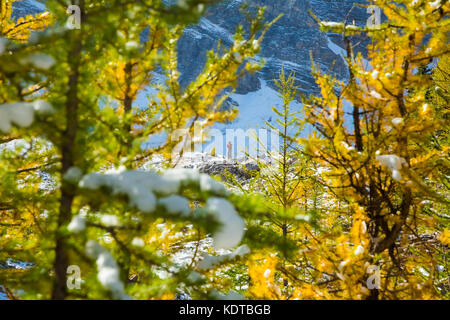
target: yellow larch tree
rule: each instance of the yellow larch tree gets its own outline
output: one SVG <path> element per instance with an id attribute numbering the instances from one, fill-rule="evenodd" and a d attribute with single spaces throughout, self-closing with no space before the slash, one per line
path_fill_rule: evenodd
<path id="1" fill-rule="evenodd" d="M 330 207 L 330 217 L 334 217 L 325 241 L 323 237 L 318 237 L 311 249 L 311 258 L 323 278 L 327 274 L 326 285 L 314 287 L 316 296 L 357 299 L 424 299 L 441 297 L 447 293 L 441 289 L 443 276 L 439 269 L 444 258 L 442 245 L 433 235 L 443 231 L 448 222 L 446 215 L 424 209 L 425 204 L 431 203 L 442 208 L 448 213 L 448 188 L 437 190 L 430 184 L 441 179 L 444 172 L 448 172 L 448 144 L 437 148 L 428 148 L 427 138 L 444 127 L 444 119 L 436 115 L 435 107 L 427 100 L 426 93 L 432 81 L 430 76 L 419 72 L 420 67 L 448 54 L 448 47 L 441 44 L 448 42 L 449 21 L 447 17 L 450 7 L 447 1 L 381 1 L 372 1 L 387 17 L 387 21 L 379 25 L 361 27 L 339 23 L 320 21 L 321 30 L 342 33 L 347 44 L 348 81 L 339 81 L 334 76 L 323 73 L 313 64 L 313 71 L 321 91 L 321 96 L 304 98 L 308 121 L 317 131 L 304 140 L 307 153 L 324 167 L 323 182 L 336 199 L 346 203 L 347 214 L 335 213 Z M 367 34 L 370 38 L 367 61 L 361 54 L 354 54 L 351 37 L 358 34 Z"/>

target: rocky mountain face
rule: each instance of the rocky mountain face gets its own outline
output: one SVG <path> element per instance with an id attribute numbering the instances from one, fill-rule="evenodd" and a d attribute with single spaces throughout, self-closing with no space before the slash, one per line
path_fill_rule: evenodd
<path id="1" fill-rule="evenodd" d="M 322 20 L 335 21 L 354 21 L 358 25 L 364 25 L 369 17 L 365 8 L 352 6 L 356 3 L 364 3 L 368 1 L 342 0 L 224 0 L 209 8 L 205 15 L 198 24 L 187 28 L 179 44 L 180 57 L 179 66 L 182 76 L 182 84 L 186 85 L 200 73 L 206 60 L 205 51 L 216 48 L 219 38 L 226 45 L 230 45 L 233 41 L 232 37 L 236 28 L 240 24 L 245 24 L 245 19 L 240 10 L 241 6 L 244 2 L 248 4 L 250 10 L 256 10 L 257 6 L 267 6 L 266 16 L 267 21 L 271 21 L 281 13 L 285 15 L 270 29 L 262 43 L 260 57 L 265 59 L 267 63 L 262 71 L 254 75 L 246 75 L 241 81 L 236 93 L 243 94 L 259 90 L 261 86 L 261 80 L 266 80 L 269 87 L 273 87 L 272 81 L 277 78 L 282 66 L 288 71 L 295 71 L 298 84 L 303 92 L 315 92 L 315 83 L 310 73 L 311 68 L 310 53 L 311 51 L 316 63 L 320 64 L 322 70 L 329 71 L 332 65 L 335 73 L 342 78 L 346 77 L 345 63 L 341 56 L 343 46 L 342 39 L 337 35 L 327 35 L 320 32 L 318 25 L 309 12 L 309 10 Z M 42 3 L 32 0 L 22 0 L 14 3 L 14 13 L 16 17 L 31 14 L 45 10 Z"/>
<path id="2" fill-rule="evenodd" d="M 13 18 L 15 19 L 29 15 L 32 15 L 45 11 L 45 5 L 37 1 L 31 0 L 24 0 L 22 1 L 17 1 L 13 3 Z"/>
<path id="3" fill-rule="evenodd" d="M 308 11 L 312 12 L 320 19 L 330 21 L 344 21 L 345 19 L 358 25 L 364 25 L 369 17 L 364 8 L 352 5 L 356 3 L 366 3 L 366 1 L 342 0 L 247 0 L 250 11 L 258 6 L 267 6 L 266 17 L 269 22 L 281 14 L 285 14 L 268 32 L 262 44 L 262 49 L 260 54 L 267 62 L 265 68 L 257 75 L 248 75 L 242 80 L 236 93 L 243 94 L 261 89 L 261 80 L 266 80 L 271 87 L 271 81 L 277 78 L 282 65 L 288 71 L 295 71 L 297 80 L 301 90 L 305 92 L 314 92 L 315 85 L 314 80 L 310 74 L 311 68 L 310 52 L 312 52 L 316 63 L 320 64 L 322 70 L 329 71 L 335 60 L 333 71 L 340 77 L 346 77 L 345 63 L 340 54 L 344 46 L 341 37 L 336 35 L 327 35 L 320 32 L 318 25 Z M 240 6 L 246 0 L 228 0 L 220 3 L 209 9 L 198 25 L 190 27 L 186 30 L 180 42 L 180 70 L 186 83 L 193 79 L 201 71 L 205 61 L 205 51 L 216 47 L 219 38 L 225 44 L 231 44 L 234 31 L 238 24 L 242 24 L 245 20 L 240 11 Z"/>

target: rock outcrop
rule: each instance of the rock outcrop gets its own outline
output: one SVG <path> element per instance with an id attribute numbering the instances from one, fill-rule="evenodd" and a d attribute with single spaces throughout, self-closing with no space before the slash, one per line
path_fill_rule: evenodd
<path id="1" fill-rule="evenodd" d="M 252 172 L 259 171 L 260 169 L 256 164 L 248 163 L 243 166 L 238 164 L 226 163 L 209 163 L 198 166 L 198 170 L 202 173 L 205 173 L 209 175 L 216 176 L 220 176 L 223 180 L 228 180 L 227 175 L 230 174 L 234 176 L 239 183 L 243 184 L 252 177 Z"/>

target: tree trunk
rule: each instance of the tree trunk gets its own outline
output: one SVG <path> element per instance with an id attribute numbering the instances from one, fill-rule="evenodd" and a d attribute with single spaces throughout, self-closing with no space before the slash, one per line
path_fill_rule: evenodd
<path id="1" fill-rule="evenodd" d="M 71 73 L 69 77 L 67 99 L 65 107 L 66 124 L 66 128 L 62 135 L 61 148 L 62 157 L 61 178 L 74 164 L 74 151 L 76 134 L 78 126 L 78 119 L 77 115 L 79 103 L 78 93 L 79 75 L 79 70 L 82 44 L 80 39 L 74 43 L 73 47 L 68 54 L 68 60 L 71 65 Z M 67 294 L 66 277 L 69 264 L 68 260 L 67 245 L 64 237 L 60 232 L 61 228 L 71 220 L 72 212 L 72 205 L 74 197 L 74 193 L 73 186 L 62 180 L 60 189 L 61 195 L 56 238 L 56 242 L 54 266 L 55 277 L 52 295 L 52 299 L 61 300 L 65 299 Z"/>

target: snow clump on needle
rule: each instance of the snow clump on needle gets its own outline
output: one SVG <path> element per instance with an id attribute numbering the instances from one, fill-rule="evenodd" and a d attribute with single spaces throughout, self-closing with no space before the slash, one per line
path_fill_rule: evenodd
<path id="1" fill-rule="evenodd" d="M 244 220 L 238 215 L 233 205 L 222 197 L 227 196 L 228 192 L 223 184 L 204 174 L 200 174 L 198 170 L 186 169 L 175 169 L 166 171 L 162 174 L 152 171 L 125 171 L 108 174 L 92 173 L 84 176 L 79 183 L 80 188 L 95 190 L 104 187 L 109 188 L 113 195 L 127 195 L 129 204 L 147 215 L 162 207 L 168 214 L 186 217 L 191 213 L 189 200 L 177 194 L 186 186 L 195 186 L 202 192 L 213 196 L 207 200 L 204 210 L 215 218 L 221 224 L 213 235 L 214 247 L 222 249 L 230 249 L 238 245 L 243 237 L 245 224 Z"/>
<path id="2" fill-rule="evenodd" d="M 86 221 L 84 217 L 80 215 L 76 215 L 69 224 L 67 228 L 70 232 L 77 233 L 78 233 L 84 230 L 86 226 Z"/>
<path id="3" fill-rule="evenodd" d="M 116 262 L 110 252 L 108 251 L 97 242 L 92 240 L 86 243 L 86 254 L 91 258 L 96 259 L 96 261 L 98 272 L 97 278 L 104 288 L 110 291 L 115 299 L 120 299 L 125 300 L 132 299 L 124 292 L 124 285 L 120 278 L 120 273 L 119 268 Z"/>
<path id="4" fill-rule="evenodd" d="M 21 127 L 26 127 L 30 126 L 33 122 L 35 113 L 40 114 L 46 114 L 52 112 L 53 108 L 47 101 L 37 100 L 33 102 L 18 102 L 12 103 L 0 104 L 0 130 L 4 133 L 9 133 L 12 127 L 12 124 L 15 124 Z"/>
<path id="5" fill-rule="evenodd" d="M 393 179 L 400 181 L 402 178 L 400 171 L 402 168 L 403 164 L 407 164 L 405 159 L 397 156 L 398 155 L 377 155 L 376 158 L 377 159 L 380 165 L 386 166 L 391 170 Z"/>
<path id="6" fill-rule="evenodd" d="M 234 247 L 240 243 L 244 233 L 245 222 L 236 212 L 232 204 L 227 200 L 220 198 L 209 198 L 206 204 L 205 209 L 216 217 L 218 221 L 222 224 L 213 236 L 213 242 L 215 248 L 229 249 Z"/>
<path id="7" fill-rule="evenodd" d="M 239 257 L 242 257 L 250 253 L 250 249 L 247 245 L 243 245 L 238 248 L 232 252 L 227 254 L 215 256 L 210 255 L 205 253 L 202 260 L 197 264 L 197 267 L 202 270 L 206 270 L 210 269 L 223 262 L 230 261 L 235 259 Z"/>

